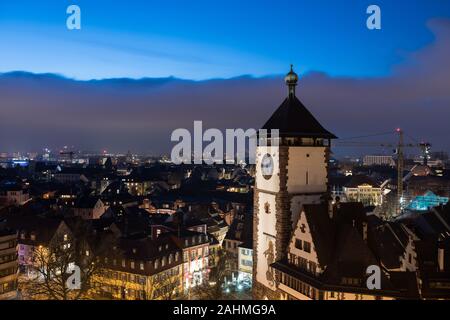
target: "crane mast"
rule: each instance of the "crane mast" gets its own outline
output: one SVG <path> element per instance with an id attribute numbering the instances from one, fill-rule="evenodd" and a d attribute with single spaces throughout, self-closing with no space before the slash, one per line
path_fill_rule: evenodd
<path id="1" fill-rule="evenodd" d="M 397 167 L 398 173 L 397 182 L 397 214 L 400 214 L 402 209 L 403 193 L 403 182 L 404 160 L 404 152 L 403 154 L 404 142 L 403 132 L 401 129 L 397 129 L 397 131 L 399 135 L 399 139 L 397 151 L 398 160 Z"/>
<path id="2" fill-rule="evenodd" d="M 347 147 L 387 147 L 396 149 L 397 159 L 397 190 L 396 203 L 395 210 L 397 215 L 401 213 L 402 209 L 402 205 L 404 201 L 404 186 L 403 182 L 404 162 L 404 154 L 405 148 L 420 148 L 423 155 L 423 164 L 427 165 L 431 144 L 427 142 L 404 143 L 404 131 L 399 128 L 394 132 L 382 133 L 373 135 L 365 136 L 366 137 L 371 137 L 378 136 L 395 133 L 398 134 L 398 143 L 372 142 L 365 142 L 357 141 L 343 142 L 338 142 L 336 146 Z M 354 137 L 357 138 L 365 138 L 363 137 Z M 353 139 L 354 138 L 349 138 L 346 140 Z"/>

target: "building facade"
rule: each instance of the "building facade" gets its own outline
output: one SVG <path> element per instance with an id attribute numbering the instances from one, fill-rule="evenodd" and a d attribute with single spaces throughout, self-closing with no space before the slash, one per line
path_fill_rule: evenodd
<path id="1" fill-rule="evenodd" d="M 290 239 L 293 223 L 297 219 L 303 204 L 318 203 L 327 194 L 328 166 L 330 141 L 336 137 L 331 133 L 324 129 L 320 124 L 297 98 L 295 93 L 298 77 L 291 69 L 285 80 L 288 87 L 288 96 L 262 128 L 268 130 L 278 130 L 279 138 L 275 136 L 269 136 L 264 146 L 258 145 L 256 153 L 256 184 L 254 194 L 254 229 L 253 258 L 254 262 L 253 277 L 253 293 L 255 299 L 277 299 L 281 297 L 277 285 L 276 275 L 271 265 L 277 261 L 287 259 L 287 249 Z"/>
<path id="2" fill-rule="evenodd" d="M 0 228 L 0 300 L 8 300 L 17 298 L 18 259 L 17 258 L 17 232 L 9 230 Z"/>
<path id="3" fill-rule="evenodd" d="M 395 166 L 395 162 L 392 156 L 380 155 L 365 155 L 363 159 L 363 165 L 366 166 L 389 166 L 393 167 Z"/>
<path id="4" fill-rule="evenodd" d="M 348 202 L 332 201 L 328 180 L 328 168 L 331 140 L 337 138 L 319 123 L 295 96 L 295 88 L 299 77 L 291 70 L 285 78 L 290 94 L 262 128 L 268 130 L 279 129 L 279 136 L 270 135 L 265 144 L 257 146 L 256 183 L 254 195 L 253 290 L 253 299 L 322 300 L 359 300 L 413 298 L 418 298 L 418 282 L 415 271 L 416 257 L 412 237 L 407 229 L 384 224 L 375 217 L 368 218 L 363 202 Z M 369 268 L 377 268 L 380 288 L 372 289 L 367 285 Z"/>

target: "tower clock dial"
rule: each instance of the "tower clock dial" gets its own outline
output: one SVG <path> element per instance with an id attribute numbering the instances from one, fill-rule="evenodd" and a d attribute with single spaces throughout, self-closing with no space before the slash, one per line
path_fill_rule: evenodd
<path id="1" fill-rule="evenodd" d="M 272 177 L 274 168 L 274 162 L 272 156 L 269 154 L 265 154 L 262 159 L 261 162 L 261 172 L 264 178 L 268 180 Z"/>

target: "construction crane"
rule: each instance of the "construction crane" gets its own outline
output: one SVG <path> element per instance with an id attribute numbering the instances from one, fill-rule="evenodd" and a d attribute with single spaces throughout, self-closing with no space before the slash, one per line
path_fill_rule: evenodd
<path id="1" fill-rule="evenodd" d="M 416 143 L 404 143 L 404 138 L 405 132 L 398 127 L 394 132 L 389 132 L 365 136 L 355 137 L 353 138 L 341 139 L 345 142 L 337 142 L 335 146 L 342 147 L 387 147 L 396 149 L 397 159 L 397 214 L 400 214 L 402 209 L 401 205 L 403 201 L 403 183 L 404 161 L 404 148 L 420 148 L 423 154 L 423 164 L 427 165 L 429 154 L 431 148 L 431 144 L 427 142 L 418 142 L 414 139 L 410 137 Z M 380 136 L 390 134 L 394 134 L 392 133 L 398 134 L 398 143 L 371 142 L 351 141 L 344 141 L 347 140 L 370 137 Z"/>

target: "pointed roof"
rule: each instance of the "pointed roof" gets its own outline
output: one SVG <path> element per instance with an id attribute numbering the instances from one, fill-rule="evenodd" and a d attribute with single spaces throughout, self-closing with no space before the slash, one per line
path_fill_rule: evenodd
<path id="1" fill-rule="evenodd" d="M 321 125 L 296 96 L 291 96 L 286 98 L 279 108 L 275 112 L 265 124 L 262 128 L 268 130 L 275 129 L 279 129 L 279 137 L 308 137 L 315 138 L 336 139 L 337 137 L 328 131 Z"/>
<path id="2" fill-rule="evenodd" d="M 291 69 L 285 78 L 286 85 L 288 86 L 288 96 L 281 105 L 264 125 L 262 129 L 267 129 L 269 134 L 271 129 L 279 129 L 279 137 L 296 137 L 315 138 L 336 139 L 337 137 L 322 127 L 322 126 L 295 95 L 295 87 L 297 86 L 298 78 L 297 74 L 293 71 L 293 67 L 291 64 Z"/>

